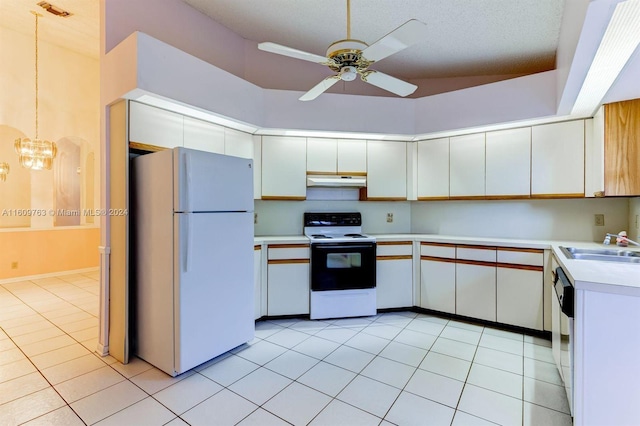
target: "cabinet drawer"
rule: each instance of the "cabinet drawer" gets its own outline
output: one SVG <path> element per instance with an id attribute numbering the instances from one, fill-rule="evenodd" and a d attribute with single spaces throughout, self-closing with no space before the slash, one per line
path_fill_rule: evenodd
<path id="1" fill-rule="evenodd" d="M 458 259 L 472 260 L 476 261 L 491 262 L 496 262 L 496 249 L 493 247 L 488 247 L 480 246 L 476 247 L 470 246 L 458 246 L 456 249 L 456 255 Z"/>
<path id="2" fill-rule="evenodd" d="M 298 259 L 310 259 L 310 252 L 309 245 L 303 244 L 292 244 L 290 245 L 283 245 L 269 246 L 268 251 L 268 259 L 271 260 Z"/>
<path id="3" fill-rule="evenodd" d="M 439 245 L 434 244 L 422 243 L 420 248 L 421 252 L 421 256 L 427 256 L 434 257 L 456 259 L 456 249 L 454 245 Z"/>
<path id="4" fill-rule="evenodd" d="M 525 265 L 538 266 L 543 266 L 544 262 L 543 250 L 528 250 L 524 251 L 516 250 L 510 250 L 498 249 L 497 254 L 497 263 L 504 263 Z"/>
<path id="5" fill-rule="evenodd" d="M 377 245 L 376 256 L 404 256 L 408 255 L 411 256 L 413 251 L 412 248 L 412 242 L 408 241 L 404 241 L 400 242 L 378 242 Z"/>

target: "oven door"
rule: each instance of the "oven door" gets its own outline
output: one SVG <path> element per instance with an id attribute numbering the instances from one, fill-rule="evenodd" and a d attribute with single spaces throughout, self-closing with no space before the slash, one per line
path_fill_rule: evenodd
<path id="1" fill-rule="evenodd" d="M 376 242 L 366 243 L 341 243 L 311 244 L 311 291 L 322 291 L 356 289 L 374 288 L 376 284 Z"/>

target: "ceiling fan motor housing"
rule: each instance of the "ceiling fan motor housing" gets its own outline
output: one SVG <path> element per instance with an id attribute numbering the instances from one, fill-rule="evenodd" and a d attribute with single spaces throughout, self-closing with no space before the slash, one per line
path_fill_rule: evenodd
<path id="1" fill-rule="evenodd" d="M 343 80 L 350 81 L 355 79 L 355 75 L 349 80 L 342 77 L 342 70 L 346 67 L 354 67 L 356 72 L 364 71 L 369 66 L 371 62 L 362 57 L 362 51 L 369 46 L 363 41 L 348 39 L 337 41 L 330 45 L 327 51 L 327 57 L 333 60 L 334 64 L 329 65 L 333 70 L 340 73 Z"/>

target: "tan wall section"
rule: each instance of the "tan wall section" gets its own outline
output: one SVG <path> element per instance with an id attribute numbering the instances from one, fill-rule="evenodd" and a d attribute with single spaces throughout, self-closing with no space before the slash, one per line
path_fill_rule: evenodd
<path id="1" fill-rule="evenodd" d="M 4 279 L 44 274 L 62 271 L 99 267 L 99 257 L 98 248 L 100 240 L 100 228 L 86 228 L 80 229 L 0 232 L 0 280 Z M 18 269 L 11 268 L 13 262 L 18 262 Z"/>

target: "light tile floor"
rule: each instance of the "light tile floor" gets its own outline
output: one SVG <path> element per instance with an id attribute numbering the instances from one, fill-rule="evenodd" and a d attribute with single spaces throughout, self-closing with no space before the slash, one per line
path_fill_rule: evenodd
<path id="1" fill-rule="evenodd" d="M 173 379 L 138 358 L 124 366 L 111 357 L 102 358 L 93 353 L 97 344 L 98 273 L 94 272 L 0 285 L 0 424 L 73 425 L 91 424 L 110 425 L 287 425 L 475 425 L 571 425 L 566 396 L 552 358 L 549 342 L 530 336 L 411 312 L 389 313 L 365 318 L 319 321 L 293 319 L 257 322 L 255 340 Z"/>

